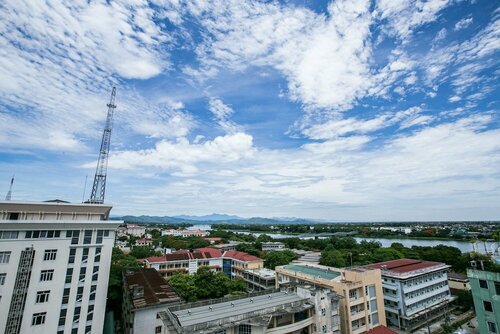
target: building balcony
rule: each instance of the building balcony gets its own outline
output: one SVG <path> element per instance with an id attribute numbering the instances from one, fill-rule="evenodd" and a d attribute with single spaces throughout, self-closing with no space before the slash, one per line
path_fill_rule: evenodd
<path id="1" fill-rule="evenodd" d="M 447 282 L 447 277 L 445 276 L 442 277 L 438 279 L 430 280 L 428 282 L 424 282 L 419 284 L 414 284 L 411 286 L 403 286 L 403 293 L 408 293 L 424 288 L 441 283 Z"/>
<path id="2" fill-rule="evenodd" d="M 400 300 L 400 295 L 398 294 L 384 293 L 383 298 L 384 296 L 384 299 L 396 302 L 399 302 Z"/>
<path id="3" fill-rule="evenodd" d="M 355 298 L 351 298 L 349 299 L 349 303 L 351 306 L 354 305 L 360 304 L 365 302 L 367 300 L 363 297 L 359 297 Z"/>
<path id="4" fill-rule="evenodd" d="M 366 332 L 366 325 L 362 325 L 360 326 L 352 327 L 352 334 L 360 334 Z"/>
<path id="5" fill-rule="evenodd" d="M 432 291 L 426 292 L 418 296 L 416 296 L 412 298 L 405 298 L 405 304 L 407 307 L 416 303 L 433 297 L 444 292 L 449 291 L 449 288 L 446 284 L 446 286 L 436 289 Z M 438 300 L 434 302 L 439 304 L 440 300 L 439 300 Z M 446 296 L 443 296 L 442 299 L 446 299 Z"/>
<path id="6" fill-rule="evenodd" d="M 314 318 L 310 316 L 310 318 L 297 322 L 291 324 L 268 329 L 266 331 L 267 334 L 283 334 L 295 332 L 305 328 L 309 326 L 313 323 Z"/>
<path id="7" fill-rule="evenodd" d="M 363 310 L 364 311 L 355 312 L 351 312 L 351 320 L 355 320 L 363 318 L 366 316 L 366 312 Z"/>

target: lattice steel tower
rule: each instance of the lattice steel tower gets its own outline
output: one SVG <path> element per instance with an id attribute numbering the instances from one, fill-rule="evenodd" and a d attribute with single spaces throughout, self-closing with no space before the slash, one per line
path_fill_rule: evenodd
<path id="1" fill-rule="evenodd" d="M 94 179 L 92 190 L 90 198 L 87 202 L 90 203 L 101 204 L 104 202 L 106 182 L 107 169 L 109 152 L 111 135 L 112 127 L 112 123 L 114 111 L 116 107 L 115 102 L 116 88 L 113 86 L 110 101 L 107 105 L 108 109 L 107 117 L 102 139 L 98 162 L 97 163 L 96 173 Z"/>

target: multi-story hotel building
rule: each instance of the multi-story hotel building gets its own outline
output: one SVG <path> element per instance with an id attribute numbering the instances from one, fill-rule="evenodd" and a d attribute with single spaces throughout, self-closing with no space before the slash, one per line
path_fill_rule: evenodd
<path id="1" fill-rule="evenodd" d="M 0 206 L 0 332 L 8 334 L 27 333 L 51 333 L 64 334 L 103 333 L 103 327 L 112 249 L 114 241 L 114 231 L 121 222 L 117 221 L 107 221 L 111 206 L 100 204 L 73 204 L 61 201 L 43 202 L 31 202 L 1 201 Z"/>
<path id="2" fill-rule="evenodd" d="M 420 327 L 424 326 L 427 322 L 442 316 L 449 310 L 449 303 L 454 299 L 450 294 L 448 283 L 447 272 L 450 266 L 443 263 L 409 259 L 401 259 L 368 265 L 367 268 L 381 269 L 386 316 L 387 322 L 391 325 L 407 331 L 411 331 Z"/>
<path id="3" fill-rule="evenodd" d="M 317 265 L 305 264 L 291 264 L 275 268 L 277 276 L 276 285 L 279 286 L 292 283 L 301 285 L 308 284 L 325 287 L 337 293 L 340 298 L 339 305 L 340 319 L 340 329 L 343 334 L 358 334 L 366 332 L 381 325 L 385 326 L 386 322 L 384 308 L 380 269 L 360 268 L 341 269 Z"/>

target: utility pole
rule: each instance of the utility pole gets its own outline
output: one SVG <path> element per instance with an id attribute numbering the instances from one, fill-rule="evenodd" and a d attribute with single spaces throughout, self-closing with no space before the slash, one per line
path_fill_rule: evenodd
<path id="1" fill-rule="evenodd" d="M 91 194 L 90 199 L 86 202 L 90 203 L 101 204 L 104 202 L 108 160 L 112 127 L 112 123 L 114 111 L 116 107 L 115 102 L 116 88 L 113 86 L 110 101 L 107 105 L 108 109 L 107 117 L 102 139 L 100 151 L 98 160 Z"/>

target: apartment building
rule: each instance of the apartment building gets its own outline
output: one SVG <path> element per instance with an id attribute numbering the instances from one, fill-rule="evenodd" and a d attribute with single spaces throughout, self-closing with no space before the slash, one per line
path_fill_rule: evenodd
<path id="1" fill-rule="evenodd" d="M 160 312 L 170 305 L 182 302 L 182 300 L 173 289 L 155 269 L 151 268 L 127 268 L 123 273 L 123 298 L 122 309 L 124 334 L 161 333 L 163 324 L 157 315 Z"/>
<path id="2" fill-rule="evenodd" d="M 0 209 L 0 331 L 7 334 L 22 333 L 55 333 L 59 334 L 102 333 L 103 328 L 110 264 L 115 230 L 121 222 L 107 220 L 111 209 L 111 205 L 97 204 L 75 204 L 59 201 L 39 202 L 1 201 Z"/>
<path id="3" fill-rule="evenodd" d="M 368 265 L 367 268 L 381 269 L 384 299 L 387 322 L 391 325 L 406 331 L 412 331 L 423 326 L 429 321 L 444 316 L 446 312 L 450 311 L 450 303 L 455 298 L 450 295 L 450 290 L 448 284 L 447 272 L 450 266 L 443 263 L 409 259 L 402 259 Z"/>
<path id="4" fill-rule="evenodd" d="M 304 263 L 302 264 L 293 264 L 276 267 L 276 287 L 290 284 L 305 285 L 313 285 L 327 288 L 336 293 L 339 297 L 340 331 L 344 334 L 358 334 L 366 332 L 381 325 L 386 326 L 380 269 L 364 268 L 358 268 L 342 269 Z"/>
<path id="5" fill-rule="evenodd" d="M 469 279 L 473 297 L 475 311 L 476 311 L 480 334 L 500 333 L 500 272 L 495 272 L 476 269 L 467 269 L 467 275 Z"/>
<path id="6" fill-rule="evenodd" d="M 250 294 L 242 297 L 224 298 L 168 307 L 164 312 L 158 313 L 164 324 L 164 334 L 218 333 L 233 334 L 261 333 L 267 334 L 304 333 L 338 333 L 338 297 L 328 289 L 314 288 L 308 286 L 287 290 L 274 290 Z"/>

